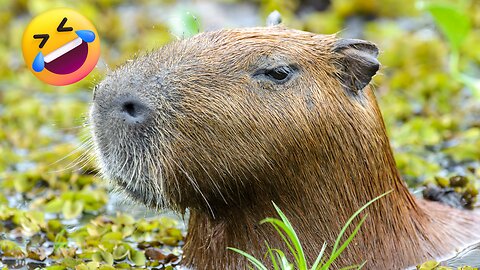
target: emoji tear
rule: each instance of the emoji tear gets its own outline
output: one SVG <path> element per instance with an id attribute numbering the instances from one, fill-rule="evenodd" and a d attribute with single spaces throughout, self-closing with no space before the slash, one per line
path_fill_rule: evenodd
<path id="1" fill-rule="evenodd" d="M 32 69 L 37 72 L 41 72 L 44 68 L 44 58 L 41 52 L 39 52 L 35 58 L 32 65 Z"/>

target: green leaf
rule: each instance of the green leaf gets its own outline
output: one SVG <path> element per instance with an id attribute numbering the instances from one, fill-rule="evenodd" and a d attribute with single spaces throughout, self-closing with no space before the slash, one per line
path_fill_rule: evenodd
<path id="1" fill-rule="evenodd" d="M 121 241 L 123 238 L 123 236 L 121 232 L 108 232 L 102 236 L 101 241 L 114 241 L 112 242 Z"/>
<path id="2" fill-rule="evenodd" d="M 97 262 L 91 261 L 93 262 L 88 262 L 87 265 L 88 269 L 91 270 L 95 270 L 99 268 L 100 264 Z"/>
<path id="3" fill-rule="evenodd" d="M 84 204 L 83 201 L 77 201 L 67 200 L 63 206 L 62 211 L 63 216 L 64 214 L 65 219 L 73 219 L 79 217 L 82 213 Z"/>
<path id="4" fill-rule="evenodd" d="M 57 234 L 56 235 L 54 241 L 54 250 L 56 250 L 63 247 L 67 247 L 68 243 L 67 239 L 65 236 L 66 232 L 65 229 L 63 229 Z"/>
<path id="5" fill-rule="evenodd" d="M 82 263 L 82 264 L 77 265 L 75 268 L 75 270 L 89 270 L 89 269 L 86 265 Z"/>
<path id="6" fill-rule="evenodd" d="M 123 244 L 118 246 L 114 249 L 112 254 L 115 261 L 120 261 L 126 258 L 129 253 L 130 249 L 127 244 Z"/>
<path id="7" fill-rule="evenodd" d="M 274 252 L 275 250 L 275 254 L 278 260 L 281 264 L 280 265 L 282 270 L 288 270 L 293 269 L 293 265 L 290 263 L 289 263 L 287 258 L 285 254 L 281 250 L 277 249 L 273 249 Z"/>
<path id="8" fill-rule="evenodd" d="M 273 226 L 289 249 L 292 255 L 293 255 L 296 262 L 299 262 L 300 258 L 298 258 L 298 255 L 296 251 L 296 248 L 292 247 L 291 240 L 293 236 L 289 235 L 288 229 L 285 223 L 278 219 L 274 218 L 267 218 L 263 220 L 262 220 L 260 224 L 269 223 Z M 285 235 L 284 232 L 287 233 L 288 239 Z"/>
<path id="9" fill-rule="evenodd" d="M 345 232 L 350 225 L 357 216 L 370 205 L 374 202 L 392 192 L 392 190 L 389 191 L 373 199 L 363 206 L 352 215 L 342 229 L 339 234 L 335 242 L 334 246 L 332 250 L 332 254 L 334 254 L 335 253 L 343 235 L 345 234 Z"/>
<path id="10" fill-rule="evenodd" d="M 55 198 L 47 203 L 44 208 L 45 212 L 52 213 L 59 213 L 61 212 L 64 205 L 64 201 L 60 198 Z"/>
<path id="11" fill-rule="evenodd" d="M 69 269 L 73 269 L 74 268 L 78 265 L 82 263 L 82 261 L 78 259 L 76 259 L 69 257 L 64 257 L 64 259 L 62 261 L 62 265 L 66 266 L 68 270 Z"/>
<path id="12" fill-rule="evenodd" d="M 277 260 L 273 252 L 274 250 L 277 251 L 277 249 L 272 249 L 268 243 L 269 242 L 265 241 L 265 246 L 267 246 L 267 253 L 270 258 L 271 262 L 272 260 L 272 265 L 274 270 L 280 270 L 279 266 L 278 268 Z M 279 250 L 278 251 L 283 254 L 284 253 Z M 281 261 L 280 258 L 279 261 Z M 276 255 L 278 255 L 277 253 Z M 278 256 L 277 257 L 278 259 Z"/>
<path id="13" fill-rule="evenodd" d="M 267 253 L 269 256 L 272 263 L 273 267 L 274 270 L 279 270 L 279 268 L 277 264 L 277 262 L 274 255 L 272 250 L 270 246 L 269 246 L 267 241 L 265 241 L 265 245 L 267 246 Z"/>
<path id="14" fill-rule="evenodd" d="M 282 267 L 282 269 L 285 270 L 292 270 L 294 269 L 292 264 L 288 262 L 287 258 L 284 256 L 279 258 L 281 258 L 282 265 L 281 263 Z"/>
<path id="15" fill-rule="evenodd" d="M 280 210 L 276 204 L 272 202 L 278 214 L 281 218 L 281 221 L 277 219 L 272 218 L 268 218 L 261 221 L 260 224 L 266 223 L 267 222 L 272 224 L 287 245 L 295 259 L 296 264 L 298 269 L 307 269 L 307 264 L 304 252 L 299 239 L 293 227 L 284 213 Z M 288 235 L 288 240 L 279 229 L 280 228 Z"/>
<path id="16" fill-rule="evenodd" d="M 3 256 L 6 257 L 10 257 L 14 258 L 21 259 L 25 258 L 26 254 L 25 253 L 18 244 L 12 241 L 8 240 L 0 240 L 0 252 L 1 250 Z"/>
<path id="17" fill-rule="evenodd" d="M 438 262 L 431 260 L 433 261 L 428 261 L 418 266 L 417 269 L 422 270 L 431 270 L 436 269 L 439 264 Z"/>
<path id="18" fill-rule="evenodd" d="M 0 194 L 0 205 L 4 205 L 7 206 L 8 204 L 8 200 L 5 196 L 4 194 Z"/>
<path id="19" fill-rule="evenodd" d="M 117 217 L 115 218 L 117 222 L 116 223 L 124 225 L 131 225 L 135 224 L 135 220 L 132 216 L 127 214 L 128 213 L 117 213 Z"/>
<path id="20" fill-rule="evenodd" d="M 113 256 L 111 253 L 103 251 L 99 251 L 94 254 L 93 253 L 92 260 L 95 262 L 104 262 L 109 265 L 113 265 L 114 259 L 113 260 Z"/>
<path id="21" fill-rule="evenodd" d="M 56 219 L 51 219 L 53 220 L 48 220 L 47 225 L 48 232 L 55 233 L 55 234 L 61 232 L 63 230 L 63 226 L 61 222 L 62 221 L 60 221 Z"/>
<path id="22" fill-rule="evenodd" d="M 62 265 L 52 265 L 54 266 L 49 266 L 43 269 L 48 270 L 62 270 L 66 269 L 66 267 Z"/>
<path id="23" fill-rule="evenodd" d="M 469 33 L 471 29 L 471 25 L 469 17 L 466 13 L 456 6 L 444 4 L 430 4 L 426 6 L 426 10 L 432 15 L 436 23 L 454 50 L 458 50 L 465 39 Z"/>
<path id="24" fill-rule="evenodd" d="M 102 265 L 97 269 L 100 270 L 115 270 L 115 268 L 113 266 L 109 265 Z"/>
<path id="25" fill-rule="evenodd" d="M 297 252 L 297 267 L 300 269 L 307 269 L 307 264 L 305 255 L 299 239 L 293 227 L 286 216 L 285 215 L 278 207 L 275 203 L 273 203 L 274 207 L 284 223 L 285 223 L 286 227 L 288 230 L 286 232 L 289 236 Z"/>
<path id="26" fill-rule="evenodd" d="M 238 253 L 247 258 L 249 262 L 253 264 L 257 269 L 264 270 L 268 270 L 266 266 L 265 266 L 257 259 L 251 255 L 241 250 L 234 248 L 228 247 L 227 249 L 231 250 Z"/>
<path id="27" fill-rule="evenodd" d="M 325 241 L 322 247 L 320 252 L 311 268 L 311 270 L 315 270 L 319 268 L 320 268 L 321 260 L 322 262 L 323 255 L 326 249 L 327 245 L 327 244 Z"/>
<path id="28" fill-rule="evenodd" d="M 143 252 L 132 249 L 130 251 L 129 258 L 135 265 L 136 266 L 144 266 L 146 262 L 146 258 L 144 253 Z"/>
<path id="29" fill-rule="evenodd" d="M 365 215 L 361 220 L 352 233 L 348 238 L 342 245 L 334 254 L 332 251 L 332 254 L 329 259 L 322 267 L 322 269 L 328 269 L 331 264 L 338 258 L 345 248 L 346 248 L 356 235 L 361 227 L 365 221 L 368 215 Z"/>

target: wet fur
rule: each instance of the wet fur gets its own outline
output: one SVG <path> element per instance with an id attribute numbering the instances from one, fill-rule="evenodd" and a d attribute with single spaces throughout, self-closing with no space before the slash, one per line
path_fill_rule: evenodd
<path id="1" fill-rule="evenodd" d="M 94 138 L 103 173 L 134 199 L 154 208 L 170 207 L 182 213 L 188 208 L 191 214 L 185 247 L 183 265 L 197 269 L 247 269 L 245 258 L 225 248 L 234 247 L 242 249 L 262 259 L 265 253 L 265 240 L 272 246 L 286 250 L 280 238 L 269 225 L 257 225 L 262 218 L 276 216 L 271 201 L 275 202 L 288 216 L 298 233 L 310 262 L 316 257 L 324 241 L 332 245 L 342 226 L 355 211 L 375 197 L 390 190 L 394 192 L 371 205 L 363 214 L 368 217 L 359 234 L 336 263 L 336 267 L 360 263 L 367 260 L 366 269 L 400 269 L 428 259 L 448 254 L 480 237 L 475 224 L 480 219 L 472 213 L 414 199 L 399 176 L 375 97 L 370 87 L 352 92 L 341 79 L 345 72 L 343 55 L 334 49 L 339 38 L 276 27 L 225 30 L 200 34 L 192 38 L 175 42 L 159 50 L 133 60 L 113 72 L 99 84 L 91 114 Z M 112 109 L 119 100 L 133 95 L 147 105 L 152 113 L 147 123 L 133 127 L 116 120 Z M 283 86 L 251 77 L 257 69 L 272 67 L 281 64 L 296 65 L 300 71 Z"/>

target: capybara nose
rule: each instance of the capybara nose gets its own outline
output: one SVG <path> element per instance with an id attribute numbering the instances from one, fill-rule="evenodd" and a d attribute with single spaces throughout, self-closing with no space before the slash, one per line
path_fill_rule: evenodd
<path id="1" fill-rule="evenodd" d="M 120 101 L 120 118 L 125 122 L 132 124 L 140 124 L 144 122 L 148 117 L 149 111 L 148 107 L 140 101 L 132 98 L 128 98 Z"/>

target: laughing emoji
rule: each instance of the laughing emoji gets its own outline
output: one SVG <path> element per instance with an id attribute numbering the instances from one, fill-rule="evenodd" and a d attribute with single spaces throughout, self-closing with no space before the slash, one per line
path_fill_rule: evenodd
<path id="1" fill-rule="evenodd" d="M 33 19 L 27 27 L 23 35 L 22 43 L 22 47 L 24 59 L 27 66 L 39 79 L 49 84 L 58 86 L 72 84 L 82 79 L 89 74 L 96 64 L 100 55 L 100 43 L 97 32 L 93 24 L 80 14 L 73 10 L 63 8 L 48 11 L 37 16 Z"/>

